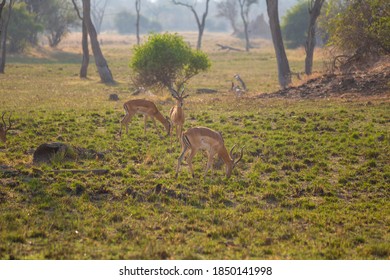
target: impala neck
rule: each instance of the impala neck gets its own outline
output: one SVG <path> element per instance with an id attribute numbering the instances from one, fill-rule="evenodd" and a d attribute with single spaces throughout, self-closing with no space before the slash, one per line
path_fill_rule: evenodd
<path id="1" fill-rule="evenodd" d="M 232 172 L 233 166 L 233 161 L 230 157 L 228 152 L 224 146 L 219 152 L 218 154 L 219 156 L 224 162 L 226 166 L 226 176 L 229 178 Z"/>
<path id="2" fill-rule="evenodd" d="M 159 112 L 158 111 L 154 117 L 163 124 L 167 131 L 171 130 L 170 129 L 170 125 L 168 120 Z"/>

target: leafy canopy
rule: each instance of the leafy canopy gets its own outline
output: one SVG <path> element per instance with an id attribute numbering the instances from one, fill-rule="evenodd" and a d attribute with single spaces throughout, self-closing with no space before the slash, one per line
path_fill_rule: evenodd
<path id="1" fill-rule="evenodd" d="M 181 36 L 174 34 L 164 33 L 166 34 L 154 34 L 150 36 L 145 44 L 134 47 L 134 54 L 130 62 L 130 67 L 133 71 L 135 75 L 135 84 L 147 87 L 164 87 L 171 88 L 174 84 L 178 89 L 190 79 L 199 73 L 208 70 L 211 64 L 206 54 L 199 50 L 192 50 L 189 45 L 185 42 Z"/>
<path id="2" fill-rule="evenodd" d="M 387 0 L 352 0 L 348 1 L 336 0 L 331 0 L 327 6 L 326 17 L 322 20 L 322 24 L 329 34 L 329 45 L 335 46 L 346 53 L 377 54 L 390 53 L 390 19 L 389 15 L 390 11 L 390 2 Z"/>
<path id="3" fill-rule="evenodd" d="M 287 11 L 286 15 L 282 19 L 282 26 L 281 26 L 283 37 L 286 42 L 286 48 L 296 48 L 304 45 L 306 40 L 307 34 L 307 29 L 309 21 L 308 3 L 304 0 L 300 0 L 297 4 Z"/>

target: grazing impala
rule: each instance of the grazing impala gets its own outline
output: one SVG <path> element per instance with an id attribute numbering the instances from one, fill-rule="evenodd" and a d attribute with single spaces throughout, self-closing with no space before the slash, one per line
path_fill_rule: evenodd
<path id="1" fill-rule="evenodd" d="M 2 117 L 1 116 L 3 124 L 0 124 L 0 140 L 4 143 L 6 143 L 6 135 L 9 129 L 12 127 L 11 118 L 12 113 L 10 113 L 8 120 L 9 124 L 7 128 L 7 126 L 6 121 L 5 123 L 4 117 L 6 113 L 7 112 L 3 112 Z"/>
<path id="2" fill-rule="evenodd" d="M 152 101 L 141 99 L 134 99 L 136 100 L 131 100 L 127 102 L 123 105 L 126 115 L 124 117 L 121 121 L 120 137 L 122 134 L 122 128 L 124 124 L 126 127 L 126 133 L 128 133 L 128 125 L 132 118 L 136 114 L 144 114 L 144 133 L 146 133 L 146 125 L 147 119 L 149 116 L 152 120 L 155 128 L 161 139 L 162 137 L 156 124 L 155 119 L 162 123 L 166 130 L 169 137 L 171 128 L 171 124 L 169 118 L 163 116 Z"/>
<path id="3" fill-rule="evenodd" d="M 170 118 L 174 127 L 176 127 L 176 135 L 179 140 L 180 140 L 185 119 L 185 117 L 183 109 L 183 105 L 184 99 L 188 97 L 190 95 L 184 95 L 184 86 L 180 93 L 179 93 L 175 90 L 172 88 L 170 88 L 171 93 L 173 97 L 177 100 L 177 104 L 173 107 L 171 108 L 170 113 Z M 172 142 L 172 133 L 171 135 L 171 144 Z"/>
<path id="4" fill-rule="evenodd" d="M 179 158 L 176 173 L 176 178 L 179 172 L 181 163 L 186 152 L 190 150 L 190 154 L 187 159 L 188 167 L 194 178 L 194 172 L 192 166 L 192 160 L 196 153 L 200 150 L 206 150 L 208 156 L 208 160 L 204 176 L 206 176 L 209 168 L 213 169 L 212 168 L 214 157 L 217 154 L 224 162 L 226 166 L 226 176 L 228 179 L 231 175 L 233 169 L 236 165 L 243 157 L 243 148 L 241 149 L 241 153 L 238 159 L 233 155 L 233 151 L 236 145 L 233 146 L 229 153 L 228 153 L 223 141 L 222 135 L 218 132 L 208 128 L 204 127 L 195 127 L 189 129 L 183 133 L 182 138 L 182 152 Z"/>

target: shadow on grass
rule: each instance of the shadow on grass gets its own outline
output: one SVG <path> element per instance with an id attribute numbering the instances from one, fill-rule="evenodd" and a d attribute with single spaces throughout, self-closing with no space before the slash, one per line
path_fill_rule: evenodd
<path id="1" fill-rule="evenodd" d="M 36 64 L 70 64 L 81 63 L 82 59 L 82 55 L 77 53 L 67 52 L 60 50 L 55 49 L 51 50 L 40 48 L 31 53 L 23 54 L 7 54 L 7 62 L 10 63 Z M 90 63 L 94 63 L 91 60 Z M 90 58 L 93 60 L 93 57 Z"/>

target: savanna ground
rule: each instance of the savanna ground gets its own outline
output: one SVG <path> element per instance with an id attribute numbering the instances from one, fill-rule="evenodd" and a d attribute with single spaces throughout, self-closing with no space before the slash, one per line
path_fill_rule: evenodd
<path id="1" fill-rule="evenodd" d="M 224 178 L 224 167 L 216 165 L 214 175 L 202 176 L 207 158 L 199 152 L 194 161 L 196 179 L 191 177 L 185 165 L 175 180 L 175 169 L 180 150 L 178 142 L 171 151 L 168 138 L 160 140 L 151 124 L 145 136 L 141 116 L 131 122 L 129 134 L 119 138 L 119 122 L 123 115 L 122 103 L 134 97 L 128 64 L 134 39 L 129 37 L 102 36 L 104 53 L 117 84 L 111 87 L 101 84 L 92 60 L 87 81 L 78 78 L 81 57 L 78 43 L 79 35 L 72 35 L 56 50 L 35 50 L 24 56 L 9 56 L 5 75 L 0 76 L 0 111 L 13 111 L 14 126 L 9 132 L 7 145 L 0 149 L 0 259 L 390 259 L 390 221 L 389 92 L 366 96 L 357 96 L 348 92 L 334 96 L 311 98 L 258 98 L 262 94 L 278 90 L 275 56 L 270 42 L 256 41 L 250 53 L 221 51 L 214 42 L 242 48 L 242 42 L 220 34 L 206 34 L 203 45 L 212 62 L 211 70 L 194 78 L 187 88 L 190 95 L 185 104 L 186 119 L 185 128 L 200 125 L 222 131 L 228 150 L 234 144 L 245 146 L 243 159 L 235 169 L 230 179 Z M 63 154 L 55 156 L 50 164 L 32 165 L 32 154 L 40 144 L 57 141 L 104 153 L 104 158 L 79 158 L 65 162 Z M 165 116 L 174 102 L 167 92 L 154 92 L 136 97 L 154 100 Z M 234 73 L 239 73 L 250 89 L 243 98 L 237 98 L 229 90 Z M 287 51 L 291 67 L 296 73 L 303 70 L 304 50 Z M 53 172 L 66 169 L 109 169 L 108 174 Z M 324 56 L 318 51 L 315 57 L 315 77 L 319 77 L 324 70 Z M 217 94 L 196 94 L 196 88 L 210 88 L 219 90 Z M 108 95 L 115 92 L 121 100 L 109 102 Z M 185 37 L 194 44 L 195 35 Z"/>

